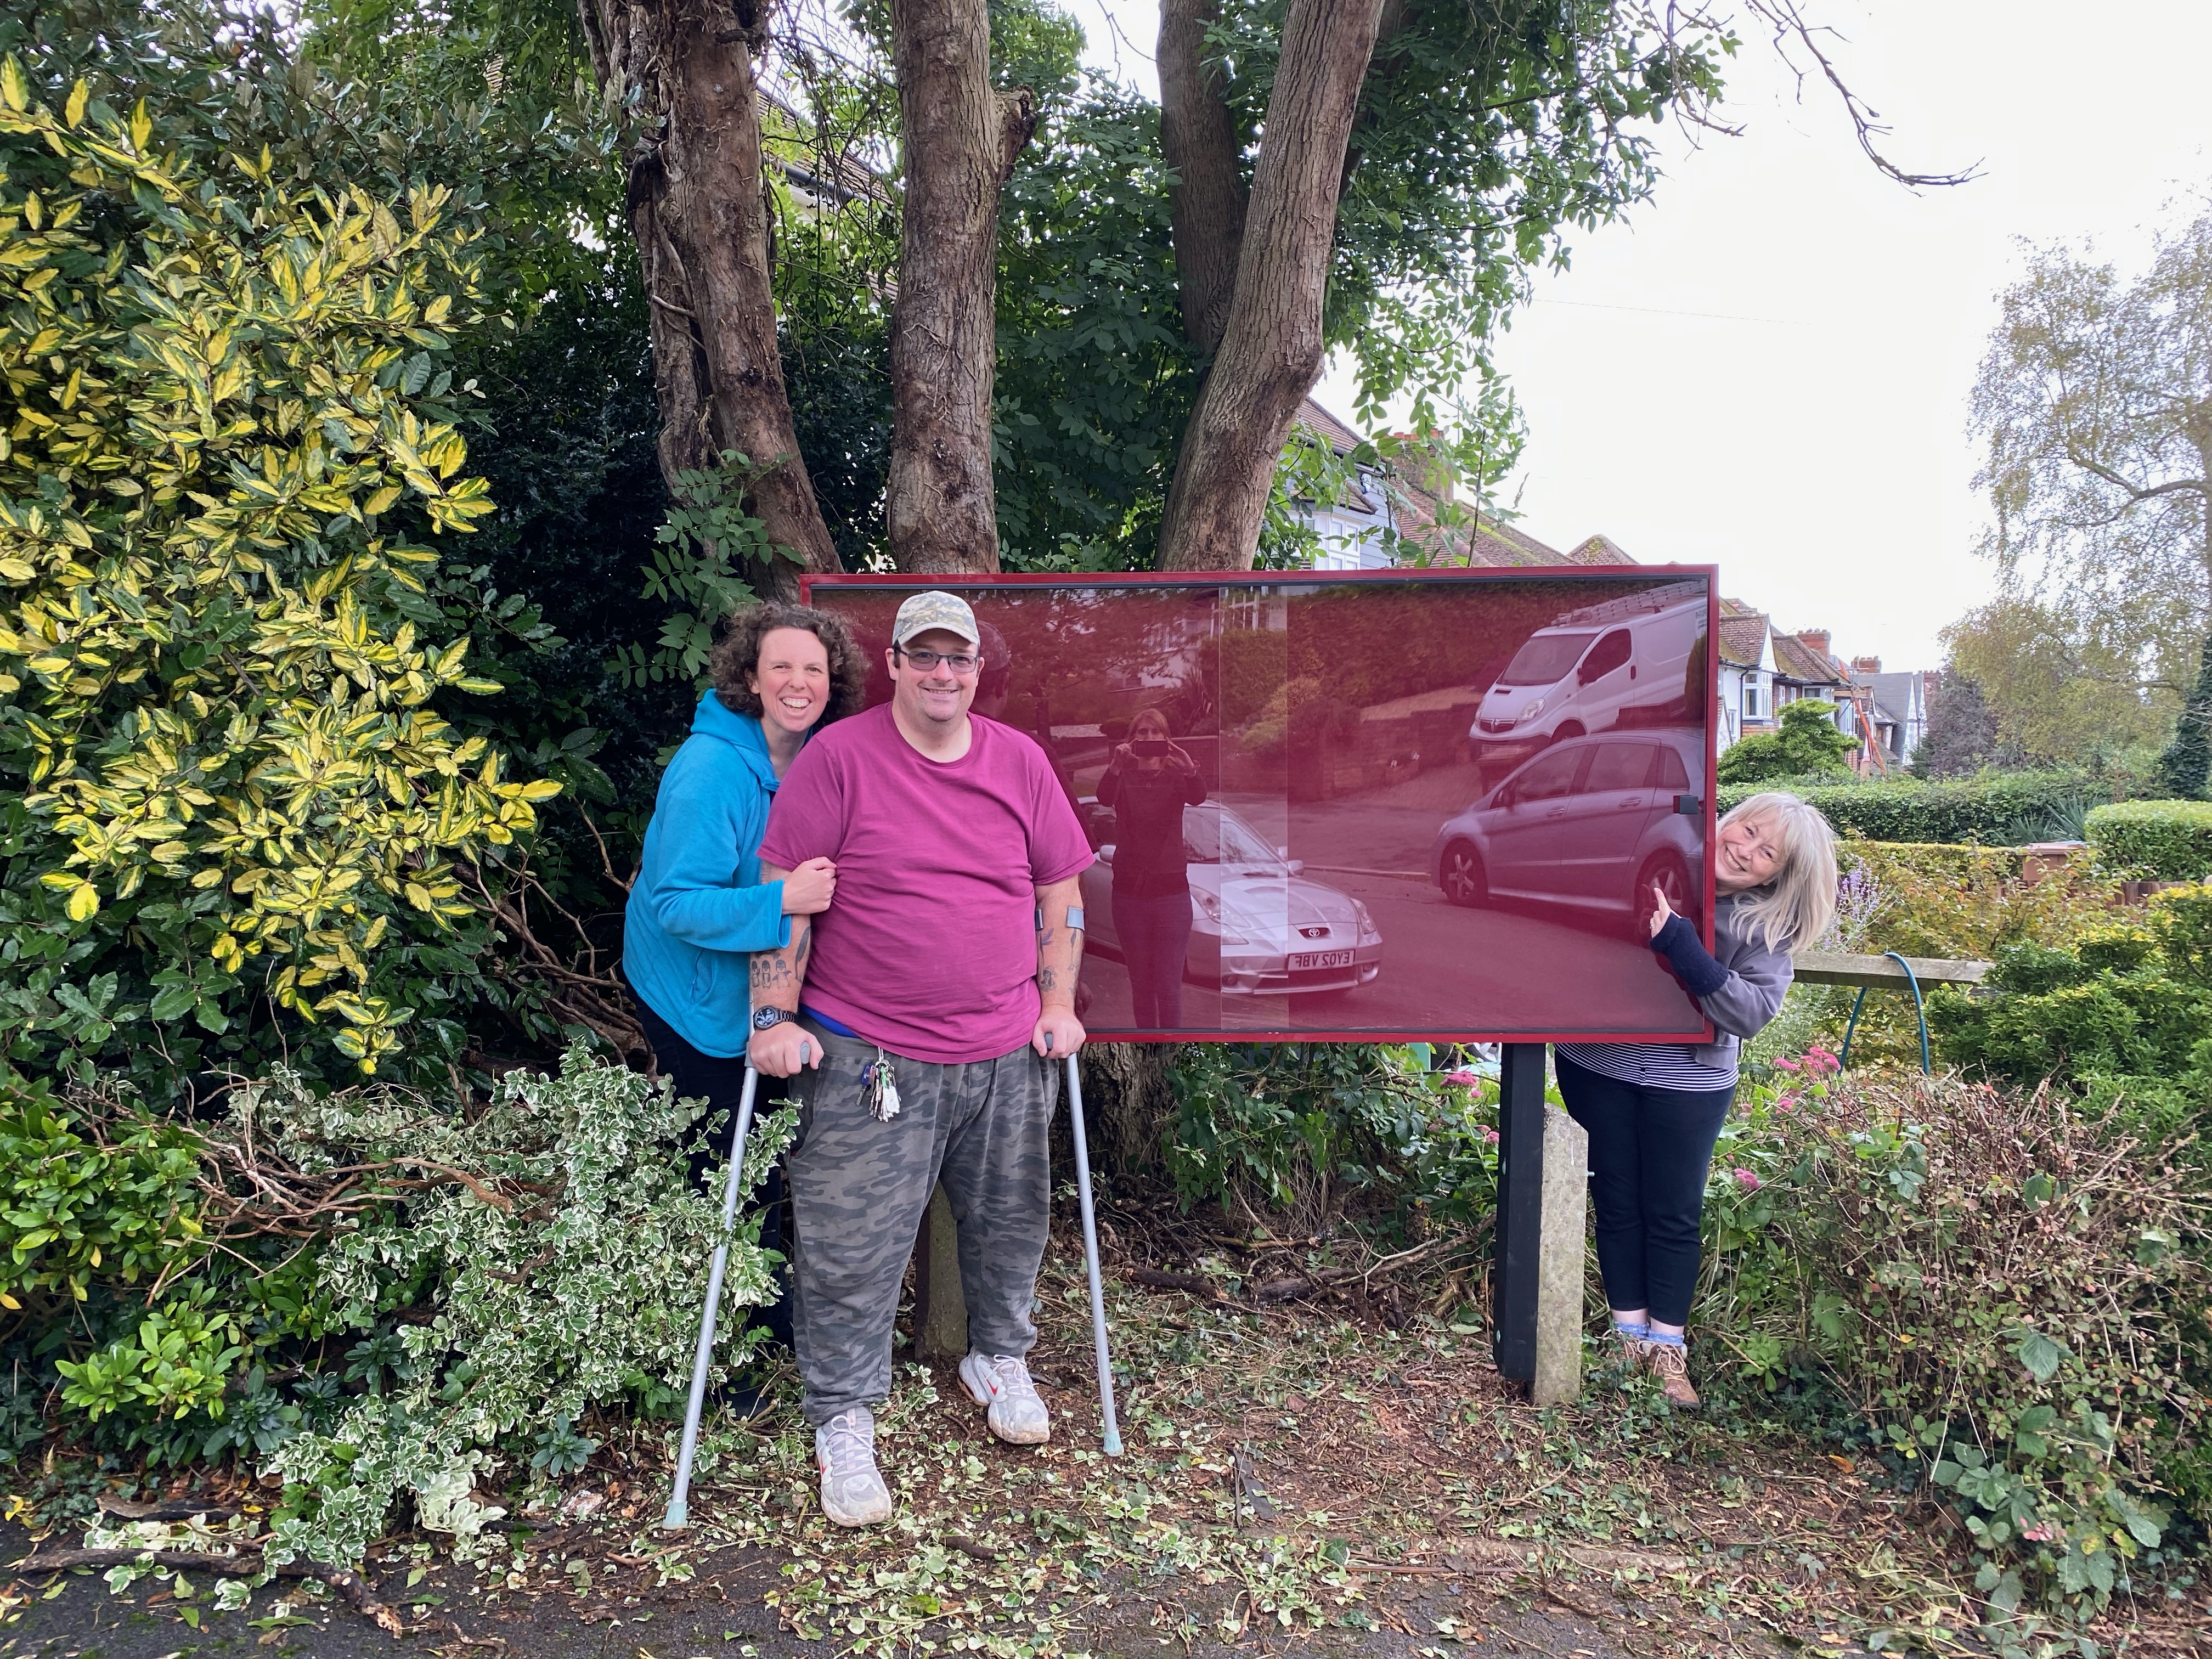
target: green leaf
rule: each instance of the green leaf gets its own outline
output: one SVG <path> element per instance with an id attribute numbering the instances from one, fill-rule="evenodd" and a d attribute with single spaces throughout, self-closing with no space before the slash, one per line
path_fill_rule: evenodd
<path id="1" fill-rule="evenodd" d="M 2037 1382 L 2046 1382 L 2053 1378 L 2069 1352 L 2063 1346 L 2039 1332 L 2030 1329 L 2023 1333 L 2014 1350 L 2016 1356 Z"/>
<path id="2" fill-rule="evenodd" d="M 165 1023 L 175 1020 L 194 1007 L 198 1000 L 197 988 L 189 983 L 167 987 L 155 995 L 149 1006 L 150 1016 L 156 1021 Z"/>

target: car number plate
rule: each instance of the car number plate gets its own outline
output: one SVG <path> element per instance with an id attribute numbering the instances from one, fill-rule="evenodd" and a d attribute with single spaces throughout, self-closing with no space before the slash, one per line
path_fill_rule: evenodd
<path id="1" fill-rule="evenodd" d="M 1293 971 L 1350 966 L 1353 960 L 1353 952 L 1349 950 L 1294 954 L 1289 957 L 1289 969 Z"/>

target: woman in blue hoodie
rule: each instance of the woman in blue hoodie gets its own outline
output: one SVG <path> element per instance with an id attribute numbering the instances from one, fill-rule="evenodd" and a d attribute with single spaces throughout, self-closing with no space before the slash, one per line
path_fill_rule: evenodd
<path id="1" fill-rule="evenodd" d="M 842 618 L 808 607 L 769 601 L 737 616 L 710 659 L 714 688 L 701 696 L 690 735 L 664 773 L 626 909 L 623 964 L 660 1073 L 672 1079 L 678 1094 L 734 1114 L 741 1089 L 750 1027 L 749 954 L 788 945 L 791 916 L 820 914 L 834 897 L 836 869 L 828 859 L 811 860 L 779 882 L 761 884 L 757 853 L 776 786 L 815 727 L 861 708 L 866 678 L 864 657 Z M 763 1192 L 763 1245 L 782 1249 L 781 1171 L 773 1171 Z M 695 1180 L 720 1167 L 723 1149 L 699 1141 L 690 1151 Z M 788 1311 L 781 1303 L 763 1322 L 787 1345 Z"/>

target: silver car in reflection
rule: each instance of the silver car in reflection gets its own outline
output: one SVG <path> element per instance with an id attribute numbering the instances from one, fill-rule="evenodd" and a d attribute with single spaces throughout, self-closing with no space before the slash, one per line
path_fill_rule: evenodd
<path id="1" fill-rule="evenodd" d="M 1370 912 L 1358 899 L 1303 875 L 1303 864 L 1267 843 L 1245 819 L 1217 802 L 1184 808 L 1184 838 L 1194 920 L 1184 979 L 1232 996 L 1349 991 L 1378 977 L 1382 940 Z M 1121 954 L 1113 920 L 1110 875 L 1115 848 L 1110 842 L 1098 848 L 1098 861 L 1081 876 L 1088 949 L 1118 960 Z"/>
<path id="2" fill-rule="evenodd" d="M 1626 914 L 1634 937 L 1644 937 L 1654 885 L 1664 891 L 1671 909 L 1694 917 L 1699 902 L 1704 859 L 1704 803 L 1692 791 L 1705 768 L 1705 735 L 1695 729 L 1657 729 L 1559 741 L 1520 767 L 1438 830 L 1431 852 L 1431 877 L 1453 904 L 1480 907 L 1510 898 L 1594 915 Z"/>

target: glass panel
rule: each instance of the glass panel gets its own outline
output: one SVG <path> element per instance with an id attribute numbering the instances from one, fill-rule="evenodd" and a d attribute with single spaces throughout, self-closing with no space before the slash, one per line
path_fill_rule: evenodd
<path id="1" fill-rule="evenodd" d="M 1504 570 L 1340 577 L 1301 574 L 1256 580 L 951 579 L 987 627 L 975 713 L 1007 722 L 1040 744 L 1101 860 L 1082 879 L 1088 932 L 1081 1014 L 1097 1036 L 1421 1036 L 1449 1040 L 1515 1039 L 1547 1033 L 1693 1037 L 1700 1017 L 1636 934 L 1638 894 L 1674 876 L 1704 915 L 1706 819 L 1674 811 L 1676 793 L 1707 795 L 1707 578 L 1667 572 L 1532 574 Z M 911 579 L 829 579 L 810 584 L 812 602 L 853 619 L 875 665 L 870 702 L 889 699 L 882 656 L 898 603 L 927 585 Z"/>

